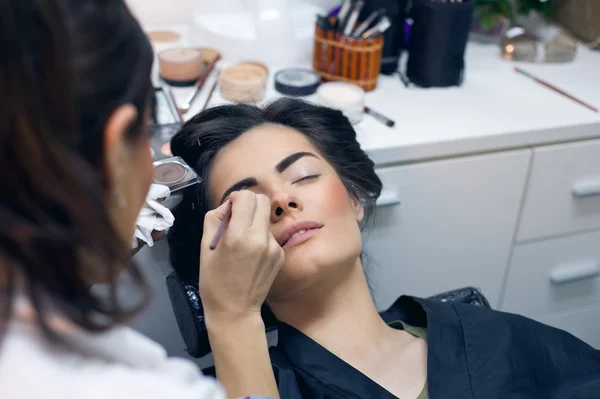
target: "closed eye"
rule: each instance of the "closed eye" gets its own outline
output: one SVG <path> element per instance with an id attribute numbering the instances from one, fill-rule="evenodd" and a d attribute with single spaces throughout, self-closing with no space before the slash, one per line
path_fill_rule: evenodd
<path id="1" fill-rule="evenodd" d="M 315 179 L 319 177 L 321 175 L 311 175 L 304 177 L 294 182 L 294 184 L 303 182 Z"/>

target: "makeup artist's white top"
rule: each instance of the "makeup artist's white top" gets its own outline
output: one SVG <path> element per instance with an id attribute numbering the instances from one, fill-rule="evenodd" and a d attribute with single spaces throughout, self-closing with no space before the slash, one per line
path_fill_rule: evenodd
<path id="1" fill-rule="evenodd" d="M 17 306 L 16 315 L 10 323 L 8 333 L 0 344 L 0 398 L 5 399 L 96 399 L 166 399 L 225 399 L 224 391 L 214 379 L 203 376 L 195 364 L 185 359 L 168 358 L 164 348 L 134 330 L 127 328 L 116 328 L 109 332 L 96 335 L 83 332 L 56 316 L 51 322 L 69 344 L 69 348 L 62 348 L 48 342 L 34 323 L 33 313 L 26 302 L 21 301 Z"/>

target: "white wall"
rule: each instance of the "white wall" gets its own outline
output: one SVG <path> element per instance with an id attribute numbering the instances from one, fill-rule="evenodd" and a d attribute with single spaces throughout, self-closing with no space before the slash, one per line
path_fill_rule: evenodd
<path id="1" fill-rule="evenodd" d="M 194 10 L 198 7 L 212 6 L 221 10 L 229 8 L 233 11 L 235 10 L 235 4 L 241 4 L 250 0 L 126 0 L 135 14 L 144 26 L 159 25 L 188 24 L 192 24 Z M 340 0 L 288 0 L 291 1 L 302 1 L 328 8 L 340 3 Z"/>
<path id="2" fill-rule="evenodd" d="M 199 1 L 187 0 L 126 0 L 134 13 L 143 25 L 178 24 L 191 24 L 193 16 L 193 12 Z"/>

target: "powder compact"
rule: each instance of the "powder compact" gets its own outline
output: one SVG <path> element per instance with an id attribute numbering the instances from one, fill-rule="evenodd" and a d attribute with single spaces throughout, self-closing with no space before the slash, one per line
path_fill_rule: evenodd
<path id="1" fill-rule="evenodd" d="M 182 189 L 186 188 L 195 184 L 200 183 L 200 179 L 193 169 L 180 157 L 173 157 L 160 160 L 153 163 L 154 169 L 153 183 L 160 184 L 169 187 L 172 193 Z"/>

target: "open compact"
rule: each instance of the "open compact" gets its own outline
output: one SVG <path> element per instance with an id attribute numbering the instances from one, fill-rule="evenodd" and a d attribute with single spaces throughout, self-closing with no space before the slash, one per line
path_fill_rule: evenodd
<path id="1" fill-rule="evenodd" d="M 201 180 L 193 169 L 180 157 L 173 157 L 162 159 L 153 163 L 154 169 L 153 183 L 160 184 L 166 186 L 171 190 L 171 194 L 175 192 L 193 185 L 199 183 Z"/>

